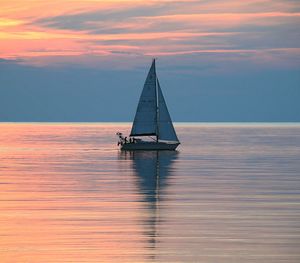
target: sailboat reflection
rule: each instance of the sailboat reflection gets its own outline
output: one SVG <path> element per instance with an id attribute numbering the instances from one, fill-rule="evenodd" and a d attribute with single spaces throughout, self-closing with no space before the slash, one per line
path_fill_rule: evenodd
<path id="1" fill-rule="evenodd" d="M 160 219 L 160 209 L 161 205 L 160 203 L 163 199 L 163 191 L 168 182 L 167 178 L 171 176 L 173 169 L 172 167 L 178 156 L 178 151 L 169 151 L 122 151 L 120 154 L 122 159 L 128 160 L 132 160 L 132 167 L 137 180 L 138 192 L 141 197 L 141 201 L 144 202 L 146 211 L 145 217 L 142 222 L 146 229 L 145 235 L 147 236 L 148 244 L 147 246 L 155 252 L 157 240 L 159 236 L 158 230 Z M 151 258 L 155 257 L 155 253 L 153 253 Z"/>

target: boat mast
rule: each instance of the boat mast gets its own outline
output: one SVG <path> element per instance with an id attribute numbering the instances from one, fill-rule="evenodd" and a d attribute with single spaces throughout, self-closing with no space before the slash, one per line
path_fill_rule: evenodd
<path id="1" fill-rule="evenodd" d="M 155 72 L 155 88 L 156 104 L 156 142 L 158 142 L 159 138 L 159 108 L 158 91 L 158 80 L 156 72 L 156 67 L 154 68 Z M 155 64 L 155 57 L 154 59 L 153 58 Z"/>

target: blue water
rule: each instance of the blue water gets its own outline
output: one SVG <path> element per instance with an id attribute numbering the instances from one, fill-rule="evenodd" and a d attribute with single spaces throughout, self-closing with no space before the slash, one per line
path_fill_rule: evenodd
<path id="1" fill-rule="evenodd" d="M 0 246 L 1 262 L 211 262 L 216 263 L 231 262 L 300 262 L 300 124 L 176 124 L 176 129 L 181 142 L 177 152 L 120 152 L 117 147 L 115 133 L 119 131 L 129 133 L 130 123 L 97 123 L 93 124 L 75 123 L 1 123 L 0 128 Z"/>

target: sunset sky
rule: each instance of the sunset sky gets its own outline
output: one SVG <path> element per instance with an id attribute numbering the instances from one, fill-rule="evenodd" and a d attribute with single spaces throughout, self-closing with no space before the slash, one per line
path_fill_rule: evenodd
<path id="1" fill-rule="evenodd" d="M 182 1 L 162 0 L 158 1 L 66 0 L 39 1 L 35 0 L 0 0 L 0 121 L 128 121 L 132 120 L 142 85 L 153 57 L 158 57 L 158 73 L 173 119 L 179 121 L 300 121 L 300 2 L 296 0 L 247 0 L 243 1 L 231 0 L 227 1 L 215 0 Z"/>

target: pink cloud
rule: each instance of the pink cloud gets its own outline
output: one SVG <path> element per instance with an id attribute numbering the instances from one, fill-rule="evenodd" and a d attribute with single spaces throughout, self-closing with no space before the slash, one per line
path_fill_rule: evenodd
<path id="1" fill-rule="evenodd" d="M 0 36 L 0 57 L 5 58 L 25 58 L 29 62 L 31 57 L 36 63 L 39 57 L 43 60 L 52 61 L 58 58 L 78 58 L 79 63 L 83 61 L 81 57 L 85 56 L 90 59 L 91 54 L 110 57 L 131 55 L 144 56 L 171 56 L 199 54 L 226 54 L 238 60 L 243 59 L 238 55 L 247 54 L 248 59 L 271 61 L 274 54 L 299 54 L 297 35 L 293 33 L 295 26 L 300 24 L 300 12 L 294 1 L 270 0 L 223 1 L 219 0 L 205 1 L 111 1 L 102 1 L 90 0 L 86 1 L 72 0 L 32 1 L 25 4 L 20 0 L 13 0 L 1 3 Z M 83 28 L 55 28 L 56 19 L 60 18 L 60 22 L 64 22 L 64 16 L 74 19 L 82 18 Z M 45 18 L 54 23 L 51 25 L 34 23 L 41 18 Z M 115 12 L 120 12 L 124 17 L 122 21 L 117 15 L 110 17 Z M 93 20 L 88 20 L 89 14 L 94 14 Z M 266 27 L 265 31 L 260 31 L 260 27 Z M 286 57 L 287 61 L 295 59 L 291 57 Z M 138 7 L 142 10 L 142 15 L 138 11 Z M 102 19 L 101 15 L 105 15 L 106 19 Z M 268 31 L 269 26 L 273 31 Z"/>

